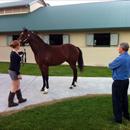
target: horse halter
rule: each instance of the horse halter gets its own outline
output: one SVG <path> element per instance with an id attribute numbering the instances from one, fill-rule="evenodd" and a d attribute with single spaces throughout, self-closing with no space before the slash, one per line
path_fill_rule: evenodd
<path id="1" fill-rule="evenodd" d="M 20 37 L 19 41 L 25 43 L 29 40 L 30 34 L 27 34 L 27 37 L 24 39 L 22 40 Z M 21 34 L 22 35 L 24 35 L 23 31 Z"/>

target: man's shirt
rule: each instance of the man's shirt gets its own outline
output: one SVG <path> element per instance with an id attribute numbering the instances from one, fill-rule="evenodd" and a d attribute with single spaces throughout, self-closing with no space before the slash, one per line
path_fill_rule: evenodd
<path id="1" fill-rule="evenodd" d="M 112 71 L 112 76 L 113 80 L 124 80 L 129 78 L 130 74 L 130 57 L 128 53 L 126 52 L 124 53 L 120 55 L 118 55 L 120 56 L 116 58 L 113 62 L 109 64 L 109 67 Z"/>

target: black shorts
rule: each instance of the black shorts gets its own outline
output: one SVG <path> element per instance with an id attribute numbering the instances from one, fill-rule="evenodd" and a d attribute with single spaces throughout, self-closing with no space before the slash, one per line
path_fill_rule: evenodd
<path id="1" fill-rule="evenodd" d="M 11 79 L 14 80 L 18 80 L 18 76 L 15 71 L 9 70 L 8 71 L 8 72 L 10 76 Z"/>

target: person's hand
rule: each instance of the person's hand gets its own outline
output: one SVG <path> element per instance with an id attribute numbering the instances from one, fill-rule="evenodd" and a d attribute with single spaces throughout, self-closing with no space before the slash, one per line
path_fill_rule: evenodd
<path id="1" fill-rule="evenodd" d="M 22 79 L 22 76 L 20 75 L 18 75 L 18 79 Z"/>
<path id="2" fill-rule="evenodd" d="M 18 53 L 21 57 L 22 55 L 23 57 L 24 53 L 23 51 L 19 51 Z"/>

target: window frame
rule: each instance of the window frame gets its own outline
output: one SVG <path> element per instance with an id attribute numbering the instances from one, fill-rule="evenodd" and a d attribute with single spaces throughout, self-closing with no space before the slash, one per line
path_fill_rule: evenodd
<path id="1" fill-rule="evenodd" d="M 91 47 L 107 47 L 118 46 L 119 42 L 119 33 L 105 32 L 99 32 L 99 34 L 108 33 L 110 34 L 110 45 L 106 46 L 108 45 L 104 46 L 100 45 L 102 46 L 98 46 L 94 45 L 94 34 L 97 34 L 97 32 L 92 32 L 94 33 L 87 33 L 86 36 L 86 46 Z M 114 45 L 114 42 L 112 42 L 112 39 L 116 42 Z M 89 38 L 90 38 L 90 39 L 89 40 Z"/>

